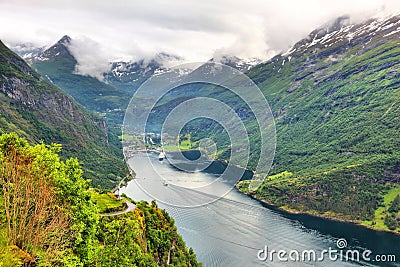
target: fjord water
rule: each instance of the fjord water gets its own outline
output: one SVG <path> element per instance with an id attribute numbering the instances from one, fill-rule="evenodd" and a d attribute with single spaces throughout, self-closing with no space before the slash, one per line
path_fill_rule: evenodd
<path id="1" fill-rule="evenodd" d="M 223 197 L 211 203 L 194 207 L 179 207 L 164 203 L 158 201 L 158 206 L 166 210 L 174 219 L 179 232 L 183 237 L 188 247 L 193 247 L 199 261 L 203 262 L 203 266 L 358 266 L 362 265 L 371 266 L 379 265 L 384 266 L 400 266 L 398 263 L 385 263 L 370 262 L 332 261 L 326 256 L 324 262 L 280 262 L 275 254 L 273 261 L 269 258 L 264 261 L 260 261 L 257 256 L 258 252 L 267 246 L 269 251 L 274 250 L 296 251 L 315 250 L 318 254 L 325 249 L 337 249 L 336 243 L 339 238 L 346 238 L 348 245 L 345 249 L 357 249 L 362 253 L 366 248 L 373 252 L 371 258 L 378 254 L 394 254 L 398 262 L 400 258 L 400 237 L 389 233 L 378 232 L 348 223 L 336 222 L 306 215 L 293 215 L 268 207 L 253 199 L 233 189 Z M 195 203 L 196 194 L 193 185 L 209 183 L 216 179 L 215 175 L 202 172 L 190 173 L 178 170 L 165 161 L 159 162 L 157 155 L 150 155 L 150 160 L 146 156 L 138 154 L 131 158 L 128 162 L 136 173 L 136 179 L 132 180 L 121 191 L 133 199 L 150 201 L 156 198 L 175 200 L 171 203 Z M 181 186 L 186 184 L 194 189 L 187 190 L 173 184 L 178 182 Z M 214 187 L 229 187 L 223 183 L 215 183 Z M 172 182 L 166 186 L 165 180 Z"/>

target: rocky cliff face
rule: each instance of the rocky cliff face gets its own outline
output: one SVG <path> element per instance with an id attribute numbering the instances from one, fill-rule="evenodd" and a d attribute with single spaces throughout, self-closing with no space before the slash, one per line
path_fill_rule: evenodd
<path id="1" fill-rule="evenodd" d="M 27 113 L 37 111 L 41 122 L 46 123 L 50 123 L 55 126 L 62 126 L 66 121 L 80 124 L 85 123 L 96 122 L 88 118 L 72 99 L 47 83 L 42 77 L 30 69 L 29 66 L 16 56 L 9 53 L 7 58 L 3 55 L 2 60 L 2 64 L 14 67 L 12 71 L 0 73 L 2 79 L 0 83 L 1 92 L 8 97 L 12 106 L 17 107 L 20 112 Z M 102 135 L 107 136 L 102 126 Z"/>

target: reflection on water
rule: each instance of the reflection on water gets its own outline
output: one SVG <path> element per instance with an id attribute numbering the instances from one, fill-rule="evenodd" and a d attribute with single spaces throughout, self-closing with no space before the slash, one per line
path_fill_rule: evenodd
<path id="1" fill-rule="evenodd" d="M 230 191 L 225 196 L 209 204 L 195 207 L 178 207 L 159 202 L 159 207 L 165 209 L 174 218 L 179 231 L 188 245 L 194 248 L 199 261 L 202 261 L 204 266 L 350 266 L 360 266 L 360 263 L 331 261 L 326 257 L 324 262 L 279 262 L 276 256 L 273 262 L 269 261 L 263 262 L 257 258 L 258 251 L 266 246 L 271 250 L 299 251 L 308 250 L 314 250 L 318 253 L 327 248 L 337 249 L 336 242 L 338 238 L 346 238 L 349 249 L 370 250 L 375 254 L 396 254 L 397 259 L 400 259 L 400 237 L 387 233 L 377 232 L 351 224 L 332 221 L 305 215 L 292 215 L 267 207 L 235 190 L 229 191 L 230 186 L 229 181 L 213 183 L 213 188 L 208 191 L 197 190 L 195 186 L 207 184 L 218 178 L 218 176 L 202 172 L 190 173 L 180 171 L 165 162 L 160 162 L 155 155 L 149 162 L 144 156 L 136 156 L 128 161 L 136 173 L 136 179 L 130 182 L 122 191 L 133 199 L 150 201 L 156 198 L 184 204 L 198 203 L 208 199 L 214 199 L 221 192 Z M 193 189 L 183 189 L 184 183 L 188 185 Z M 162 181 L 167 179 L 170 183 L 166 186 Z M 400 266 L 386 263 L 382 266 Z M 373 266 L 373 264 L 363 262 L 364 265 Z M 142 191 L 143 186 L 147 189 L 147 193 Z M 179 186 L 173 185 L 179 181 Z"/>

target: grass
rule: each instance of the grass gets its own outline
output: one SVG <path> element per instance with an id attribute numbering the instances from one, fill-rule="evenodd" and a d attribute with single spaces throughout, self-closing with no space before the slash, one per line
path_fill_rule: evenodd
<path id="1" fill-rule="evenodd" d="M 190 149 L 192 147 L 191 142 L 190 140 L 183 140 L 180 145 L 180 148 L 183 149 Z"/>
<path id="2" fill-rule="evenodd" d="M 289 177 L 293 175 L 293 173 L 288 171 L 285 171 L 274 175 L 268 176 L 268 180 L 272 180 L 281 178 L 285 178 Z"/>
<path id="3" fill-rule="evenodd" d="M 108 193 L 99 193 L 95 191 L 92 191 L 91 193 L 93 201 L 98 208 L 100 213 L 104 213 L 118 211 L 123 210 L 125 207 L 124 202 L 120 200 L 118 200 L 114 194 L 110 192 Z"/>
<path id="4" fill-rule="evenodd" d="M 121 140 L 129 140 L 127 139 L 132 140 L 136 137 L 135 136 L 127 134 L 124 134 L 117 137 Z"/>
<path id="5" fill-rule="evenodd" d="M 180 136 L 180 142 L 179 146 L 175 145 L 164 145 L 163 148 L 164 151 L 175 151 L 184 150 L 188 150 L 192 149 L 193 145 L 191 141 L 191 137 L 190 134 L 188 134 Z"/>
<path id="6" fill-rule="evenodd" d="M 378 207 L 378 208 L 375 212 L 373 221 L 369 221 L 367 220 L 362 222 L 363 225 L 368 226 L 374 226 L 374 228 L 385 230 L 388 230 L 388 228 L 385 224 L 384 220 L 388 210 L 391 204 L 397 195 L 400 194 L 400 185 L 396 185 L 398 186 L 392 188 L 384 195 L 383 199 L 383 206 Z"/>
<path id="7" fill-rule="evenodd" d="M 168 152 L 168 151 L 172 152 L 170 151 L 188 150 L 192 148 L 190 145 L 182 145 L 178 146 L 174 145 L 164 145 L 163 148 L 163 150 Z"/>
<path id="8" fill-rule="evenodd" d="M 390 206 L 390 205 L 394 199 L 400 192 L 400 185 L 397 186 L 389 190 L 387 194 L 384 197 L 384 203 L 386 206 Z"/>

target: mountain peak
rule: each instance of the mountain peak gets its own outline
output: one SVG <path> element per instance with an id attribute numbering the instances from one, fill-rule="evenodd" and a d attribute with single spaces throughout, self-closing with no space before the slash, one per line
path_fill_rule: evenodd
<path id="1" fill-rule="evenodd" d="M 76 61 L 72 54 L 70 53 L 69 48 L 72 39 L 67 35 L 64 35 L 60 40 L 50 47 L 44 51 L 40 53 L 34 58 L 30 61 L 34 62 L 43 61 L 53 60 L 56 58 L 66 58 L 70 61 L 74 68 Z"/>
<path id="2" fill-rule="evenodd" d="M 47 143 L 59 143 L 71 148 L 64 151 L 66 157 L 75 156 L 81 158 L 86 169 L 84 176 L 90 179 L 96 184 L 100 184 L 105 187 L 111 188 L 117 179 L 117 175 L 122 176 L 125 172 L 125 166 L 121 160 L 122 156 L 118 146 L 108 142 L 108 136 L 115 134 L 108 131 L 107 126 L 104 120 L 97 117 L 83 108 L 58 88 L 45 80 L 36 72 L 21 58 L 14 53 L 0 41 L 0 104 L 1 116 L 8 119 L 0 121 L 0 131 L 5 132 L 18 132 L 32 142 L 42 140 Z M 47 67 L 58 74 L 58 70 L 52 65 L 47 65 Z M 100 166 L 115 166 L 115 170 L 110 171 L 107 167 Z M 104 164 L 93 164 L 93 162 L 104 162 Z M 73 79 L 68 80 L 73 83 Z"/>
<path id="3" fill-rule="evenodd" d="M 154 60 L 158 63 L 164 63 L 166 61 L 176 61 L 183 60 L 183 58 L 177 55 L 171 54 L 164 52 L 160 52 L 155 55 L 153 60 Z"/>
<path id="4" fill-rule="evenodd" d="M 254 66 L 261 63 L 263 61 L 262 60 L 255 58 L 244 59 L 236 56 L 230 55 L 219 55 L 216 57 L 214 57 L 209 60 L 209 62 L 214 63 L 219 63 L 227 65 L 238 70 L 242 72 L 248 70 Z"/>
<path id="5" fill-rule="evenodd" d="M 61 44 L 66 45 L 70 44 L 71 40 L 72 40 L 70 36 L 66 35 L 64 35 L 57 43 Z"/>
<path id="6" fill-rule="evenodd" d="M 284 53 L 280 55 L 285 56 L 292 57 L 293 54 L 299 55 L 307 51 L 314 51 L 314 56 L 321 53 L 325 55 L 330 54 L 335 57 L 344 53 L 354 46 L 361 44 L 365 48 L 361 51 L 365 51 L 377 45 L 387 41 L 387 39 L 396 40 L 400 33 L 398 26 L 400 22 L 400 16 L 379 17 L 369 19 L 357 24 L 351 23 L 349 16 L 342 16 L 322 26 L 313 31 L 305 38 L 295 44 Z"/>
<path id="7" fill-rule="evenodd" d="M 339 31 L 342 27 L 350 25 L 350 17 L 347 15 L 343 15 L 325 24 L 321 27 L 318 28 L 310 33 L 310 38 L 319 38 L 327 34 L 332 33 L 336 31 Z"/>

